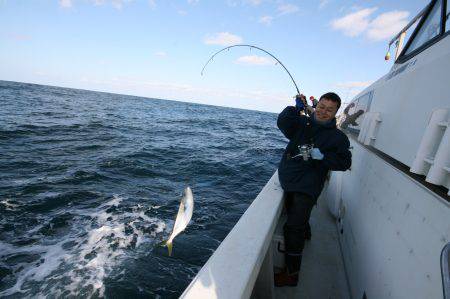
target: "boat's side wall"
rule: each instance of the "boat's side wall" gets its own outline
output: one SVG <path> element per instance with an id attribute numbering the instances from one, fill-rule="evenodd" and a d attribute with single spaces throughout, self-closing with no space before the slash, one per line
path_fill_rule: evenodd
<path id="1" fill-rule="evenodd" d="M 272 236 L 281 213 L 283 192 L 278 180 L 278 171 L 273 176 L 221 244 L 200 271 L 182 295 L 181 298 L 191 298 L 195 299 L 206 298 L 210 299 L 215 298 L 231 299 L 236 298 L 249 298 L 272 240 Z M 271 264 L 269 270 L 272 271 Z"/>
<path id="2" fill-rule="evenodd" d="M 440 255 L 443 248 L 450 239 L 450 210 L 449 203 L 424 187 L 354 140 L 350 140 L 352 144 L 353 162 L 351 170 L 342 174 L 342 180 L 334 173 L 329 181 L 328 188 L 341 191 L 340 195 L 333 194 L 334 198 L 340 197 L 341 201 L 337 223 L 340 233 L 340 239 L 344 260 L 353 298 L 362 298 L 364 293 L 369 298 L 443 298 L 440 264 Z"/>
<path id="3" fill-rule="evenodd" d="M 450 80 L 449 76 L 450 64 L 450 35 L 438 43 L 402 64 L 396 65 L 388 74 L 366 89 L 364 92 L 374 91 L 370 112 L 380 113 L 380 122 L 374 135 L 373 146 L 384 153 L 411 167 L 418 150 L 432 112 L 436 109 L 450 109 Z"/>

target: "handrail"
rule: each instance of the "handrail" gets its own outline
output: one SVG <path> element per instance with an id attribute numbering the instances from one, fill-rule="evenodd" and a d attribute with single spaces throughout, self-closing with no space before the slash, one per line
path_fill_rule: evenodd
<path id="1" fill-rule="evenodd" d="M 423 10 L 419 12 L 419 14 L 414 17 L 396 36 L 389 42 L 389 47 L 405 32 L 426 12 L 432 2 L 430 2 Z"/>
<path id="2" fill-rule="evenodd" d="M 446 245 L 443 249 L 441 255 L 441 266 L 443 285 L 444 299 L 450 299 L 450 242 L 446 244 Z"/>
<path id="3" fill-rule="evenodd" d="M 180 298 L 218 298 L 229 299 L 250 297 L 256 280 L 267 251 L 271 243 L 273 234 L 282 210 L 283 192 L 278 180 L 278 172 L 276 172 L 262 190 L 234 227 L 183 293 Z"/>

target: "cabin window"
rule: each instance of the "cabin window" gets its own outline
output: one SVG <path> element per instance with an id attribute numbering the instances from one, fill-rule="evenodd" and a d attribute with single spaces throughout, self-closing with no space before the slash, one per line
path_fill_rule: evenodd
<path id="1" fill-rule="evenodd" d="M 353 101 L 345 108 L 343 113 L 340 117 L 340 128 L 350 133 L 359 134 L 360 128 L 363 118 L 364 113 L 369 112 L 371 104 L 373 95 L 373 90 L 359 97 Z"/>
<path id="2" fill-rule="evenodd" d="M 405 54 L 407 55 L 414 51 L 427 42 L 440 34 L 441 24 L 442 1 L 437 1 L 429 14 L 409 46 Z"/>

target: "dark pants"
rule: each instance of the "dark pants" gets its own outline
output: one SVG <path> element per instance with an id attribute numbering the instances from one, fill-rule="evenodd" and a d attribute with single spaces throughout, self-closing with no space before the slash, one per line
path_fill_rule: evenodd
<path id="1" fill-rule="evenodd" d="M 302 256 L 305 240 L 305 233 L 308 228 L 309 230 L 309 220 L 312 209 L 316 202 L 315 199 L 307 195 L 300 193 L 286 193 L 285 202 L 287 214 L 287 221 L 284 226 L 285 250 L 285 260 L 287 268 L 289 274 L 297 274 L 300 269 Z"/>

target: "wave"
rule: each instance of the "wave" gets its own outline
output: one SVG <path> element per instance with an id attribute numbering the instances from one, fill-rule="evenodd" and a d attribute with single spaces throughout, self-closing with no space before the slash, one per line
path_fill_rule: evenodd
<path id="1" fill-rule="evenodd" d="M 85 211 L 75 210 L 71 213 L 65 213 L 55 217 L 41 228 L 37 233 L 47 237 L 55 235 L 55 231 L 64 227 L 71 232 L 65 236 L 60 234 L 50 245 L 45 242 L 25 247 L 18 247 L 0 241 L 0 258 L 6 263 L 0 266 L 0 274 L 4 273 L 4 277 L 14 274 L 16 278 L 14 284 L 11 279 L 7 279 L 10 285 L 6 289 L 0 290 L 0 296 L 47 296 L 51 294 L 56 297 L 79 296 L 104 296 L 105 288 L 104 284 L 105 280 L 123 260 L 130 249 L 135 249 L 145 244 L 154 244 L 160 234 L 164 233 L 166 229 L 166 223 L 162 220 L 146 215 L 147 211 L 151 209 L 138 205 L 124 212 L 121 203 L 125 198 L 116 195 L 109 201 L 102 205 L 93 212 L 89 213 Z"/>
<path id="2" fill-rule="evenodd" d="M 36 213 L 43 213 L 52 211 L 56 209 L 66 209 L 67 207 L 83 205 L 85 206 L 99 199 L 100 195 L 96 192 L 81 190 L 77 190 L 57 194 L 52 196 L 48 196 L 41 200 L 33 202 L 28 203 L 24 208 L 26 211 Z M 50 188 L 47 186 L 42 190 L 47 190 Z"/>
<path id="3" fill-rule="evenodd" d="M 3 171 L 0 186 L 0 297 L 89 297 L 108 296 L 177 297 L 225 236 L 274 171 L 286 144 L 285 139 L 276 127 L 276 115 L 258 112 L 85 91 L 0 81 L 0 97 L 3 105 L 0 111 L 0 167 Z M 192 221 L 185 233 L 177 237 L 175 258 L 168 258 L 165 249 L 155 246 L 168 232 L 179 204 L 180 193 L 187 184 L 193 188 L 196 204 Z"/>

